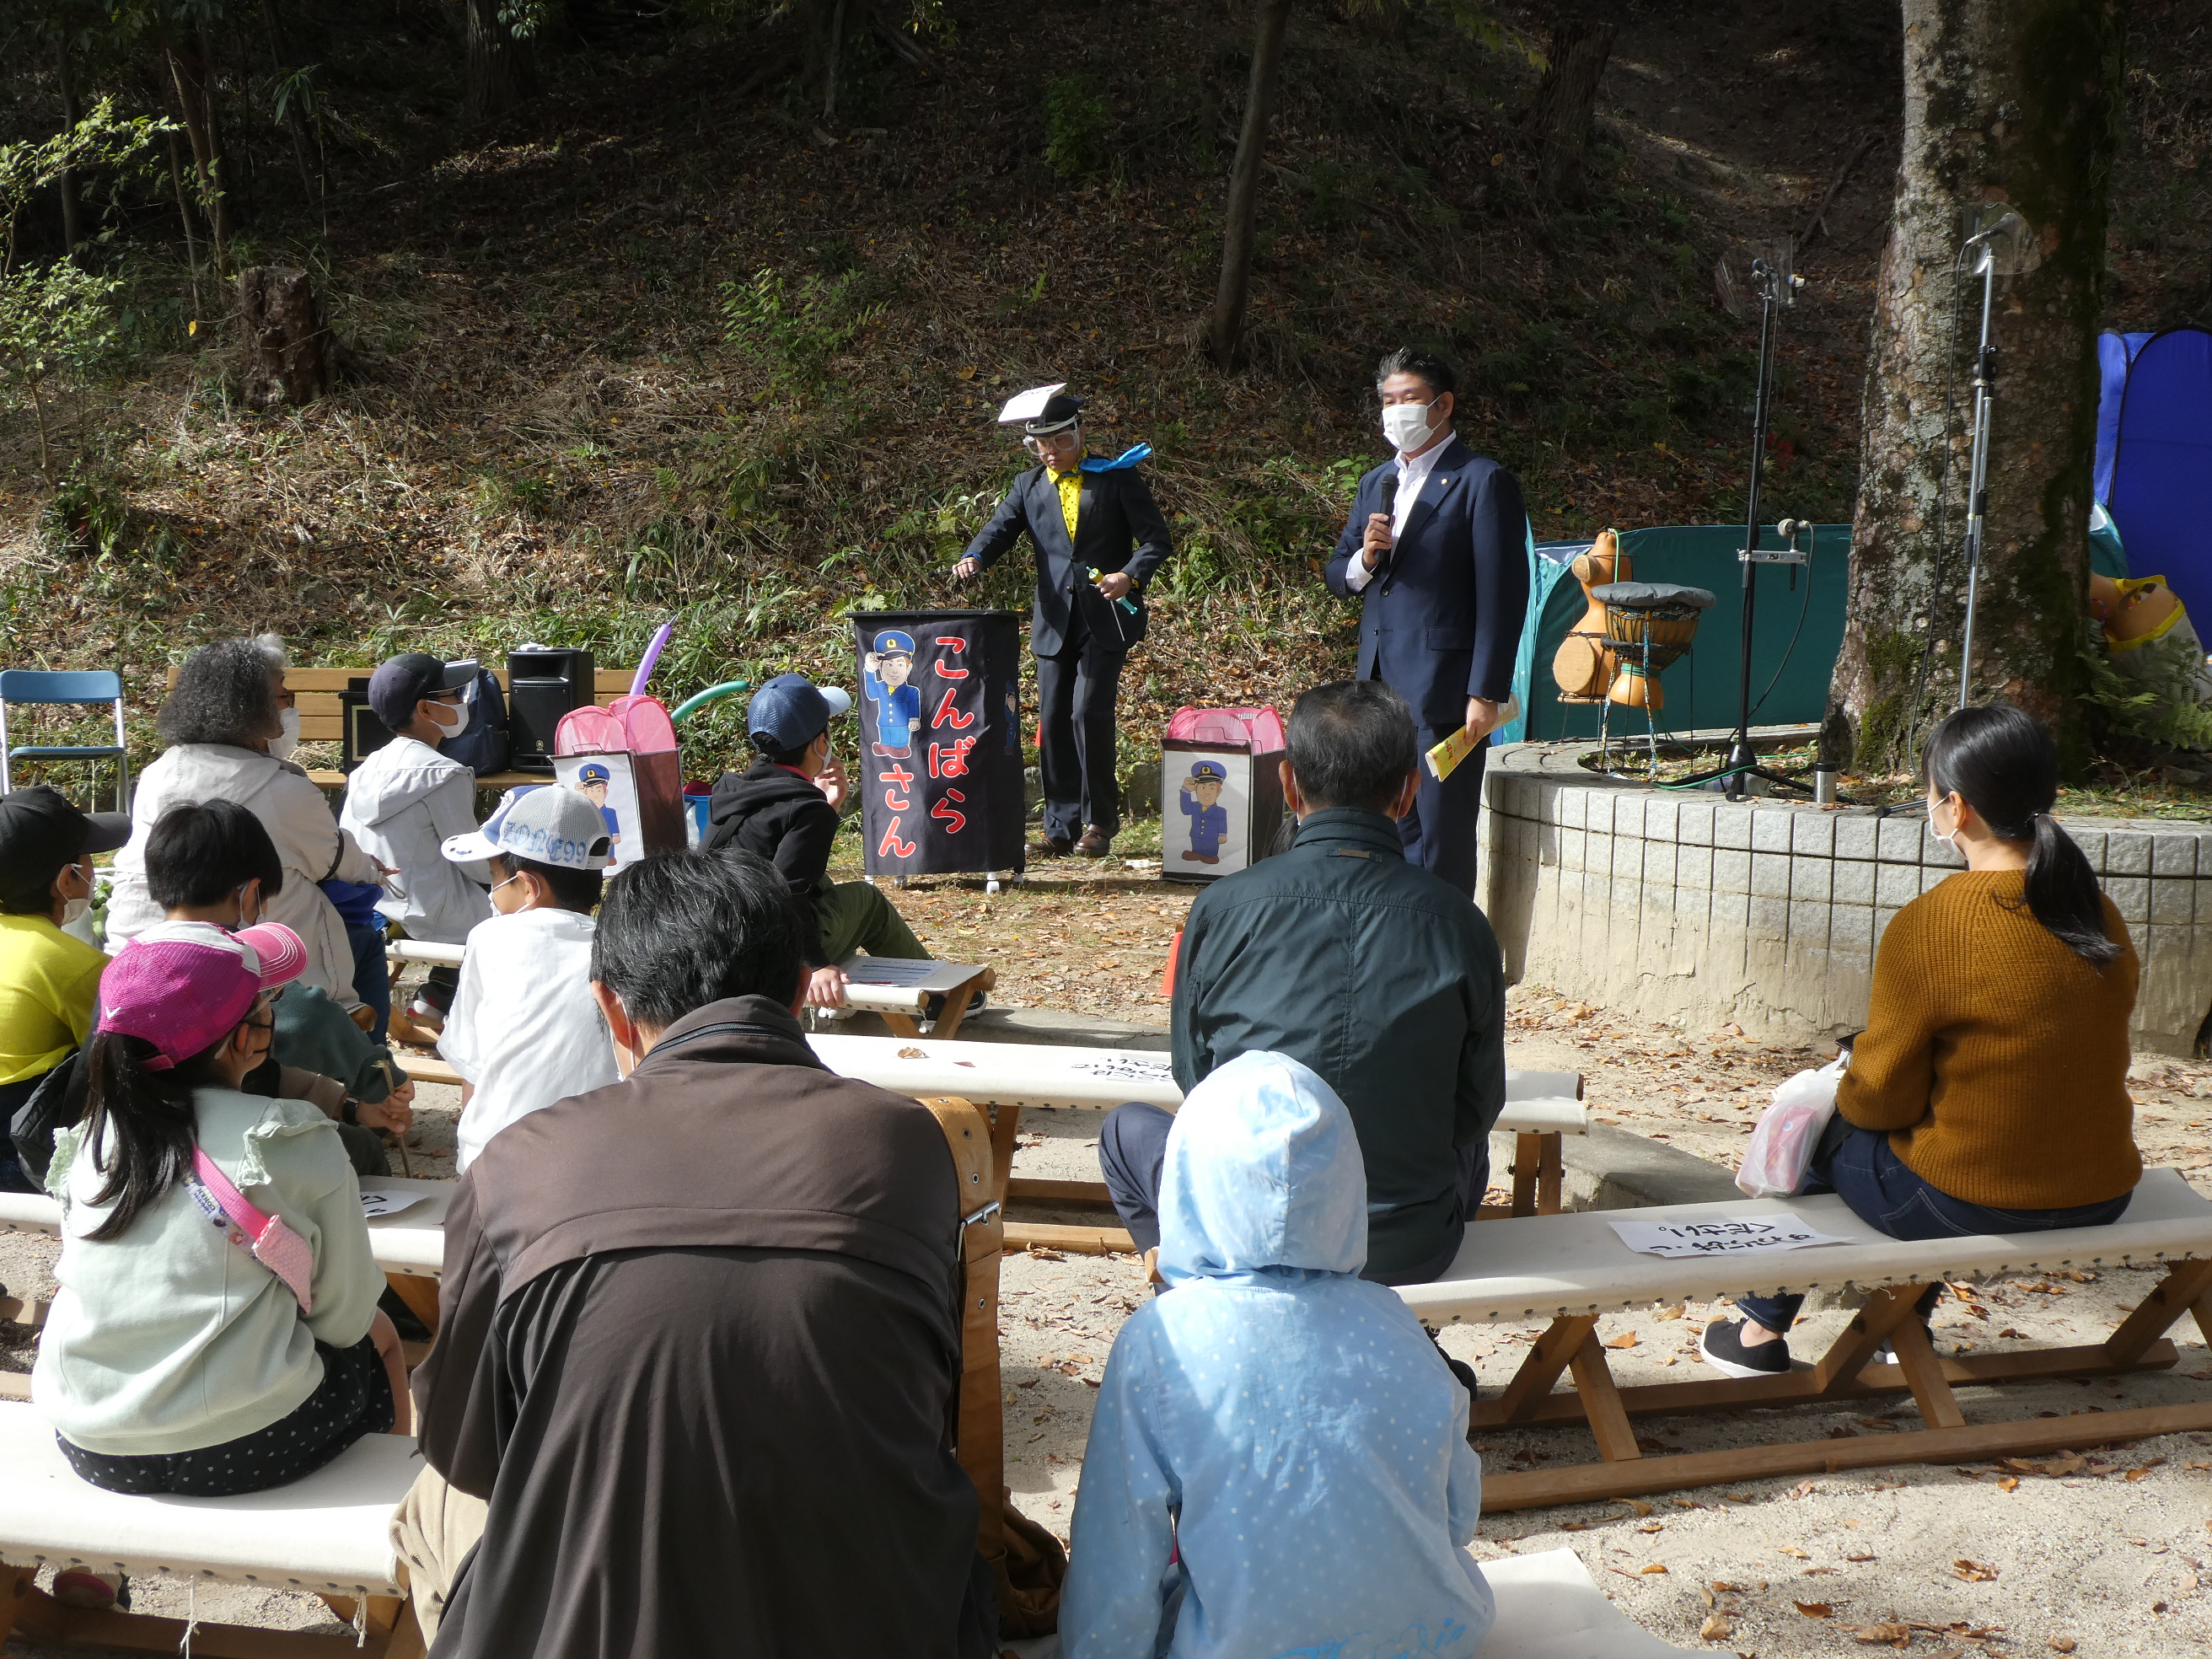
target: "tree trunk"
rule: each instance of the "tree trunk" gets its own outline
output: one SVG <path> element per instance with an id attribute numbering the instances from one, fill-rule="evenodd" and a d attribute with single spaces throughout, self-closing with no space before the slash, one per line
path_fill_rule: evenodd
<path id="1" fill-rule="evenodd" d="M 1214 360 L 1225 369 L 1233 362 L 1243 335 L 1249 289 L 1260 177 L 1291 0 L 1259 0 L 1251 72 L 1240 138 L 1233 165 L 1224 214 L 1223 264 L 1210 327 L 1210 345 Z"/>
<path id="2" fill-rule="evenodd" d="M 510 27 L 499 17 L 500 0 L 467 0 L 467 81 L 465 117 L 471 120 L 484 120 L 503 115 L 517 106 L 535 90 L 529 42 L 516 39 Z"/>
<path id="3" fill-rule="evenodd" d="M 1548 59 L 1530 111 L 1529 124 L 1538 140 L 1540 179 L 1546 191 L 1555 199 L 1577 202 L 1584 195 L 1584 167 L 1593 127 L 1595 100 L 1614 37 L 1613 25 L 1563 16 L 1554 22 Z"/>
<path id="4" fill-rule="evenodd" d="M 241 368 L 242 395 L 248 407 L 264 408 L 276 404 L 301 404 L 329 392 L 336 379 L 335 349 L 320 302 L 306 272 L 293 267 L 251 266 L 240 273 L 237 284 L 243 351 Z"/>
<path id="5" fill-rule="evenodd" d="M 208 65 L 196 49 L 173 40 L 164 46 L 164 52 L 179 100 L 180 117 L 192 155 L 196 185 L 201 210 L 210 228 L 218 276 L 228 269 L 228 243 L 235 228 L 229 198 L 223 187 L 222 162 L 218 131 L 215 122 Z"/>
<path id="6" fill-rule="evenodd" d="M 72 258 L 83 238 L 79 202 L 74 168 L 63 168 L 57 180 L 62 211 L 65 251 Z M 67 32 L 64 27 L 58 39 L 57 55 L 58 83 L 62 101 L 64 131 L 73 132 L 82 116 L 74 86 Z"/>
<path id="7" fill-rule="evenodd" d="M 1998 277 L 1990 333 L 2001 353 L 1989 454 L 1984 562 L 1966 687 L 1970 699 L 1998 696 L 2052 723 L 2071 763 L 2080 759 L 2078 640 L 2085 598 L 2086 541 L 2099 385 L 2095 343 L 2121 89 L 2124 0 L 1904 0 L 1905 131 L 1891 235 L 1877 276 L 1845 634 L 1832 682 L 1824 759 L 1872 770 L 1913 765 L 1928 726 L 1959 702 L 1966 574 L 1963 551 L 1974 357 L 1982 285 L 1960 261 L 1966 236 L 2007 204 L 2027 221 L 2016 276 Z"/>

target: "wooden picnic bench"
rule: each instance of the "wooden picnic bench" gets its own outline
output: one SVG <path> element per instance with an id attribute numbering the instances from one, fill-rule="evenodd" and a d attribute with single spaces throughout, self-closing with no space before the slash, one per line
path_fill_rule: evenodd
<path id="1" fill-rule="evenodd" d="M 924 1017 L 933 997 L 943 997 L 943 1005 L 932 1021 L 933 1030 L 949 1039 L 957 1030 L 975 998 L 995 986 L 995 972 L 987 965 L 933 961 L 927 963 L 902 963 L 910 969 L 926 965 L 935 971 L 928 975 L 875 981 L 862 976 L 903 959 L 854 956 L 842 964 L 854 976 L 845 988 L 848 1005 L 878 1014 L 899 1039 L 914 1040 L 921 1036 L 917 1021 Z M 465 958 L 465 946 L 422 941 L 395 940 L 387 945 L 388 961 L 459 966 Z M 422 1080 L 457 1084 L 464 1080 L 444 1060 L 402 1056 L 404 1068 Z"/>
<path id="2" fill-rule="evenodd" d="M 343 739 L 341 696 L 351 681 L 369 677 L 375 665 L 362 666 L 289 666 L 284 672 L 286 688 L 293 693 L 301 723 L 301 743 L 339 743 Z M 594 701 L 602 707 L 629 691 L 635 671 L 630 668 L 599 668 L 595 671 Z M 521 784 L 550 781 L 550 774 L 508 772 L 484 775 L 477 780 L 479 788 L 501 790 Z M 311 780 L 325 788 L 343 788 L 348 775 L 342 771 L 318 769 L 308 772 Z M 503 665 L 489 665 L 503 692 L 507 689 L 507 674 Z M 168 684 L 173 686 L 178 671 L 173 665 L 168 672 Z"/>
<path id="3" fill-rule="evenodd" d="M 392 1515 L 420 1468 L 412 1437 L 377 1435 L 361 1439 L 322 1469 L 271 1491 L 219 1498 L 121 1495 L 91 1486 L 70 1468 L 46 1421 L 27 1403 L 0 1403 L 0 1644 L 12 1633 L 42 1642 L 101 1649 L 276 1659 L 333 1659 L 365 1654 L 374 1659 L 419 1659 L 425 1650 L 388 1530 Z M 69 1607 L 37 1588 L 37 1571 L 46 1564 L 109 1573 L 149 1574 L 305 1590 L 317 1595 L 357 1629 L 332 1635 L 198 1622 L 187 1635 L 186 1621 L 125 1612 Z"/>
<path id="4" fill-rule="evenodd" d="M 1599 1462 L 1485 1475 L 1485 1510 L 1517 1509 L 1619 1498 L 1768 1477 L 1913 1462 L 1966 1461 L 2077 1448 L 2212 1427 L 2212 1401 L 1970 1425 L 1954 1395 L 1955 1388 L 2117 1375 L 2172 1367 L 2178 1354 L 2166 1332 L 2188 1315 L 2212 1342 L 2212 1203 L 2170 1168 L 2147 1170 L 2124 1218 L 2109 1226 L 1923 1241 L 1897 1241 L 1877 1231 L 1832 1195 L 1520 1218 L 1470 1230 L 1458 1261 L 1441 1280 L 1397 1291 L 1425 1323 L 1550 1322 L 1501 1395 L 1476 1402 L 1474 1431 L 1581 1425 L 1595 1437 Z M 1771 1376 L 1619 1386 L 1595 1330 L 1601 1315 L 1620 1310 L 1828 1288 L 1867 1291 L 1866 1304 L 1819 1361 Z M 2165 1267 L 2165 1276 L 2104 1341 L 2002 1353 L 1938 1356 L 1913 1307 L 1925 1288 L 1972 1274 L 2051 1273 L 2090 1267 Z M 1662 1455 L 1644 1455 L 1631 1423 L 1637 1417 L 1844 1401 L 1910 1391 L 1925 1426 L 1917 1430 Z M 1674 1224 L 1784 1215 L 1844 1242 L 1766 1255 L 1664 1258 L 1631 1251 L 1608 1226 L 1608 1218 Z M 1874 1363 L 1886 1343 L 1894 1362 Z M 1573 1388 L 1553 1391 L 1564 1373 Z"/>

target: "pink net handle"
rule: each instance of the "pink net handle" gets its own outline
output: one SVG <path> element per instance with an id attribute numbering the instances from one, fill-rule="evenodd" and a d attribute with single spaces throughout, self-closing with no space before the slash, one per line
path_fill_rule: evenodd
<path id="1" fill-rule="evenodd" d="M 658 698 L 646 695 L 620 696 L 609 705 L 607 712 L 618 719 L 627 736 L 626 747 L 634 753 L 648 753 L 676 750 L 679 744 L 668 709 Z"/>
<path id="2" fill-rule="evenodd" d="M 1167 736 L 1171 740 L 1247 744 L 1254 752 L 1270 752 L 1285 747 L 1284 726 L 1279 716 L 1272 708 L 1250 708 L 1202 709 L 1187 707 L 1178 709 L 1170 720 Z"/>

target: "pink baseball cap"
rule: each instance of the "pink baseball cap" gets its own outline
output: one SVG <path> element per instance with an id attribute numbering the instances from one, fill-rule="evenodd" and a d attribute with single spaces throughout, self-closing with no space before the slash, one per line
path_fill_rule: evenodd
<path id="1" fill-rule="evenodd" d="M 295 932 L 280 923 L 263 923 L 234 933 L 204 921 L 162 922 L 128 942 L 107 966 L 100 979 L 100 1030 L 137 1037 L 154 1045 L 159 1053 L 144 1063 L 150 1070 L 164 1070 L 211 1047 L 243 1021 L 258 995 L 298 978 L 307 967 L 304 946 Z"/>

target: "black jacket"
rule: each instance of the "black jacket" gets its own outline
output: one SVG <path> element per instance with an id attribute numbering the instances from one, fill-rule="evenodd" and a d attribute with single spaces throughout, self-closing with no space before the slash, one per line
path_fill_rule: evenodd
<path id="1" fill-rule="evenodd" d="M 1521 491 L 1514 475 L 1455 437 L 1445 447 L 1406 517 L 1404 532 L 1364 589 L 1358 678 L 1380 678 L 1411 703 L 1421 729 L 1439 733 L 1463 725 L 1468 698 L 1510 699 L 1529 591 L 1528 524 Z M 1369 516 L 1382 508 L 1382 485 L 1396 471 L 1392 460 L 1363 476 L 1345 529 L 1325 568 L 1325 582 L 1334 594 L 1350 597 L 1346 572 L 1360 549 Z"/>
<path id="2" fill-rule="evenodd" d="M 1218 1066 L 1250 1049 L 1281 1052 L 1310 1066 L 1335 1089 L 1351 1113 L 1364 1162 L 1370 1197 L 1368 1279 L 1396 1284 L 1455 1244 L 1465 1223 L 1457 1193 L 1459 1149 L 1482 1146 L 1504 1103 L 1504 985 L 1500 951 L 1486 919 L 1465 895 L 1405 860 L 1398 825 L 1379 812 L 1334 808 L 1307 814 L 1291 851 L 1218 881 L 1199 895 L 1185 922 L 1173 997 L 1173 1060 L 1176 1081 L 1187 1091 Z"/>
<path id="3" fill-rule="evenodd" d="M 1133 467 L 1083 474 L 1075 538 L 1071 546 L 1058 488 L 1047 468 L 1040 464 L 1020 476 L 965 551 L 988 569 L 1028 531 L 1036 552 L 1038 574 L 1031 628 L 1032 652 L 1040 656 L 1054 656 L 1073 647 L 1086 633 L 1104 642 L 1133 645 L 1144 637 L 1148 620 L 1142 589 L 1173 551 L 1168 527 L 1141 475 Z M 1124 570 L 1138 586 L 1128 599 L 1136 606 L 1133 615 L 1098 594 L 1088 574 L 1093 568 L 1103 574 Z"/>
<path id="4" fill-rule="evenodd" d="M 714 787 L 702 849 L 709 853 L 733 847 L 770 861 L 790 884 L 805 915 L 804 945 L 810 968 L 823 965 L 811 901 L 830 885 L 827 869 L 840 817 L 812 781 L 763 757 L 743 773 L 725 773 Z"/>

